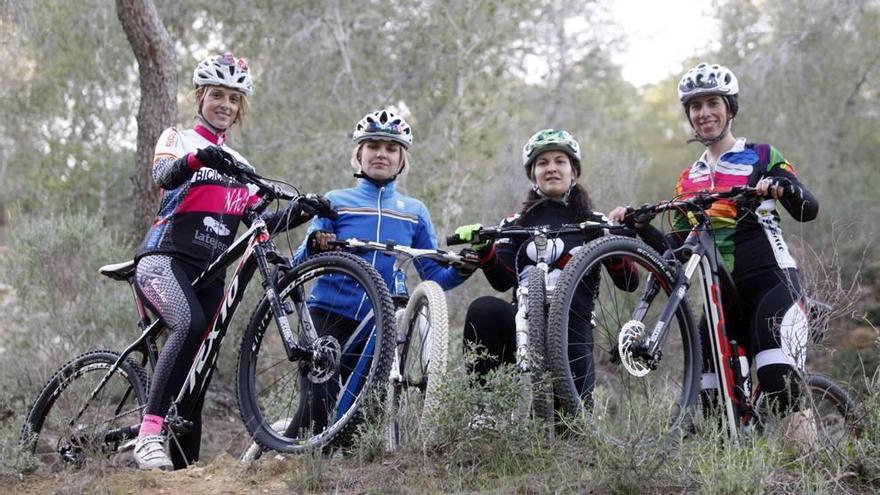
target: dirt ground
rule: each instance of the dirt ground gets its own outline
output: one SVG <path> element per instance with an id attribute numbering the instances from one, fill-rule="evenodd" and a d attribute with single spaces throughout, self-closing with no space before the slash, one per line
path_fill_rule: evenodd
<path id="1" fill-rule="evenodd" d="M 67 494 L 182 494 L 186 495 L 205 494 L 222 494 L 226 495 L 257 494 L 297 493 L 310 488 L 321 488 L 308 486 L 308 475 L 302 474 L 309 469 L 302 464 L 309 461 L 303 458 L 267 459 L 249 467 L 224 454 L 205 466 L 194 466 L 184 470 L 169 472 L 153 471 L 147 472 L 129 468 L 97 469 L 93 468 L 80 472 L 61 473 L 49 476 L 9 476 L 0 479 L 0 492 L 26 495 Z"/>

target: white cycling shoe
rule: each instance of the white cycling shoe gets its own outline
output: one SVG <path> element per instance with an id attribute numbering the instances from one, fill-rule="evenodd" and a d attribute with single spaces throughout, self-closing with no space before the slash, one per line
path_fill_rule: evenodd
<path id="1" fill-rule="evenodd" d="M 160 435 L 149 435 L 142 438 L 138 438 L 134 448 L 133 456 L 137 464 L 140 469 L 149 470 L 155 469 L 168 470 L 173 469 L 173 463 L 165 452 L 164 437 Z"/>

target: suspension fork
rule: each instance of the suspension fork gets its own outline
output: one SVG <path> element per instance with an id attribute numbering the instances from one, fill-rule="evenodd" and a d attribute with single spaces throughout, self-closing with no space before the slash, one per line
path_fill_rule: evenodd
<path id="1" fill-rule="evenodd" d="M 517 311 L 515 316 L 517 365 L 522 372 L 527 372 L 531 369 L 532 359 L 529 355 L 529 333 L 528 318 L 537 316 L 528 315 L 529 299 L 528 285 L 524 285 L 521 280 L 516 290 L 517 296 Z M 547 252 L 548 238 L 543 234 L 539 234 L 535 236 L 533 241 L 536 248 L 536 257 L 537 263 L 533 269 L 541 270 L 546 281 L 546 275 L 548 271 L 547 258 Z"/>
<path id="2" fill-rule="evenodd" d="M 262 284 L 284 347 L 290 361 L 308 359 L 312 354 L 295 340 L 293 332 L 287 319 L 288 310 L 282 302 L 277 290 L 277 271 L 270 271 L 267 257 L 268 249 L 263 245 L 268 242 L 268 233 L 261 233 L 258 238 L 258 242 L 254 247 L 254 257 L 263 280 Z M 300 314 L 300 327 L 310 342 L 318 338 L 308 310 L 304 303 L 304 294 L 301 287 L 296 287 L 292 297 L 296 306 L 295 310 Z M 290 308 L 292 313 L 295 308 Z"/>
<path id="3" fill-rule="evenodd" d="M 693 252 L 685 267 L 676 271 L 676 282 L 670 294 L 669 299 L 647 340 L 646 345 L 647 352 L 653 360 L 658 361 L 662 356 L 662 345 L 666 338 L 670 327 L 670 322 L 674 319 L 675 315 L 686 296 L 687 292 L 691 285 L 692 278 L 700 264 L 702 256 L 699 252 Z M 660 284 L 650 275 L 649 280 L 649 285 L 634 311 L 634 320 L 642 321 L 652 300 L 660 290 Z"/>

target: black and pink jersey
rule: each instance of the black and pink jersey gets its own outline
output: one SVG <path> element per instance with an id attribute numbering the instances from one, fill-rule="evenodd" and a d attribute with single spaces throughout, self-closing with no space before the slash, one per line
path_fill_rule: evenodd
<path id="1" fill-rule="evenodd" d="M 192 129 L 182 130 L 172 127 L 162 133 L 156 146 L 152 168 L 152 178 L 163 190 L 158 213 L 139 250 L 136 259 L 149 254 L 165 254 L 178 257 L 195 265 L 204 268 L 228 247 L 233 240 L 246 207 L 255 204 L 258 200 L 254 190 L 212 169 L 202 166 L 194 154 L 197 150 L 213 145 L 219 146 L 234 156 L 241 165 L 250 166 L 240 154 L 225 145 L 223 134 L 215 134 L 203 125 L 199 124 Z"/>

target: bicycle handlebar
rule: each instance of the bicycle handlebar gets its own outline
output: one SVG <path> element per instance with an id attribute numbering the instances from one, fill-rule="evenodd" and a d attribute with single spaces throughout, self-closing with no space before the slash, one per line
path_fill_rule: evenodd
<path id="1" fill-rule="evenodd" d="M 302 203 L 308 205 L 315 210 L 317 215 L 323 217 L 333 220 L 339 217 L 337 211 L 329 206 L 329 202 L 322 201 L 320 195 L 311 193 L 307 194 L 302 194 L 297 191 L 291 191 L 258 174 L 255 171 L 236 162 L 234 164 L 236 169 L 235 178 L 239 181 L 246 184 L 252 184 L 258 188 L 258 195 L 263 198 L 262 207 L 257 209 L 260 211 L 271 202 L 275 200 L 284 200 Z"/>
<path id="2" fill-rule="evenodd" d="M 410 259 L 425 258 L 431 259 L 447 266 L 455 264 L 469 265 L 475 267 L 479 265 L 479 260 L 476 253 L 458 253 L 436 249 L 421 249 L 399 244 L 392 240 L 388 240 L 384 243 L 351 238 L 342 241 L 338 240 L 330 241 L 329 245 L 354 250 L 373 250 L 382 252 L 387 255 Z"/>
<path id="3" fill-rule="evenodd" d="M 506 237 L 529 238 L 542 234 L 548 237 L 553 237 L 565 234 L 585 234 L 590 231 L 601 229 L 608 230 L 613 233 L 617 233 L 630 236 L 634 236 L 634 231 L 627 226 L 604 222 L 588 221 L 577 224 L 564 224 L 557 227 L 527 227 L 517 226 L 490 228 L 484 227 L 474 233 L 474 238 L 468 241 L 463 239 L 456 234 L 446 237 L 446 244 L 450 246 L 468 243 L 474 244 Z"/>
<path id="4" fill-rule="evenodd" d="M 632 218 L 644 215 L 652 216 L 668 210 L 691 211 L 703 211 L 709 207 L 718 200 L 736 198 L 752 199 L 758 197 L 756 188 L 749 186 L 735 186 L 727 191 L 713 192 L 700 192 L 690 198 L 683 200 L 674 200 L 651 204 L 646 204 L 636 208 L 628 208 L 626 217 Z M 790 182 L 785 178 L 776 178 L 782 187 L 787 187 Z"/>

